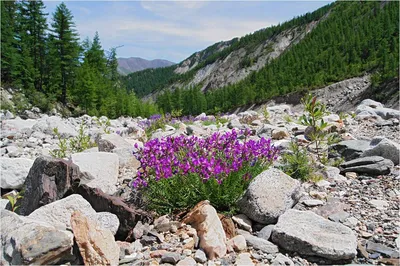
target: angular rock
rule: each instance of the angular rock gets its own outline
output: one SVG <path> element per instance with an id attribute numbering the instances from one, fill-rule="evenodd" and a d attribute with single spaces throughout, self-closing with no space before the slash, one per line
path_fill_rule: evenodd
<path id="1" fill-rule="evenodd" d="M 387 108 L 383 107 L 381 108 L 377 108 L 374 110 L 377 115 L 386 120 L 388 119 L 395 118 L 400 119 L 400 111 L 395 109 Z"/>
<path id="2" fill-rule="evenodd" d="M 382 175 L 389 174 L 393 166 L 394 166 L 392 161 L 379 156 L 372 156 L 368 157 L 364 157 L 356 159 L 340 164 L 341 173 L 351 172 L 355 172 L 360 174 L 377 175 Z"/>
<path id="3" fill-rule="evenodd" d="M 79 211 L 85 215 L 96 215 L 96 213 L 88 201 L 85 200 L 82 196 L 77 194 L 72 195 L 57 201 L 48 204 L 37 209 L 27 216 L 34 220 L 46 222 L 60 228 L 64 228 L 71 229 L 70 219 L 73 212 Z"/>
<path id="4" fill-rule="evenodd" d="M 400 145 L 386 138 L 376 138 L 371 141 L 371 148 L 364 151 L 361 156 L 363 157 L 374 156 L 380 156 L 386 159 L 392 160 L 391 161 L 395 164 L 393 165 L 397 165 L 399 164 L 400 156 Z"/>
<path id="5" fill-rule="evenodd" d="M 177 253 L 173 252 L 169 252 L 164 254 L 163 254 L 161 258 L 161 263 L 169 263 L 174 265 L 177 264 L 180 259 L 180 255 Z"/>
<path id="6" fill-rule="evenodd" d="M 53 133 L 54 128 L 57 128 L 60 135 L 63 138 L 75 137 L 78 134 L 74 127 L 65 123 L 66 122 L 62 120 L 62 118 L 55 116 L 51 116 L 49 117 L 45 117 L 38 120 L 36 124 L 33 125 L 32 130 L 37 131 L 39 131 L 46 134 L 53 135 L 54 135 L 54 131 Z"/>
<path id="7" fill-rule="evenodd" d="M 357 255 L 357 237 L 349 228 L 338 223 L 332 222 L 310 211 L 300 211 L 292 209 L 280 216 L 278 222 L 275 226 L 272 235 L 272 241 L 288 251 L 293 251 L 305 256 L 311 256 L 320 257 L 334 261 L 345 260 L 351 260 Z"/>
<path id="8" fill-rule="evenodd" d="M 355 159 L 360 157 L 365 150 L 369 149 L 370 145 L 368 141 L 360 140 L 345 140 L 333 145 L 329 147 L 329 157 L 333 158 L 337 157 L 341 157 L 345 159 L 345 161 L 347 161 Z"/>
<path id="9" fill-rule="evenodd" d="M 208 201 L 202 201 L 197 204 L 185 217 L 183 220 L 183 223 L 191 224 L 197 231 L 198 236 L 200 240 L 199 246 L 202 248 L 207 255 L 209 259 L 219 258 L 223 257 L 226 253 L 226 238 L 225 233 L 220 220 L 215 209 L 210 205 Z"/>
<path id="10" fill-rule="evenodd" d="M 34 161 L 30 159 L 22 158 L 17 158 L 13 159 L 9 158 L 5 158 L 1 157 L 0 160 L 0 173 L 1 171 L 0 180 L 0 187 L 4 189 L 21 189 L 28 175 L 29 171 L 32 166 Z"/>
<path id="11" fill-rule="evenodd" d="M 235 119 L 231 120 L 228 124 L 228 128 L 231 129 L 235 128 L 239 129 L 243 127 L 244 126 L 240 123 L 239 119 Z"/>
<path id="12" fill-rule="evenodd" d="M 119 162 L 120 166 L 128 166 L 139 167 L 138 162 L 133 155 L 133 145 L 120 136 L 116 134 L 102 134 L 97 141 L 98 147 L 100 152 L 109 152 L 116 153 L 119 158 Z"/>
<path id="13" fill-rule="evenodd" d="M 365 99 L 359 104 L 361 105 L 370 106 L 368 107 L 375 108 L 382 108 L 384 107 L 382 103 L 369 99 Z"/>
<path id="14" fill-rule="evenodd" d="M 293 261 L 289 258 L 280 253 L 278 253 L 274 260 L 273 260 L 271 265 L 278 266 L 276 265 L 290 266 L 294 266 L 294 265 Z"/>
<path id="15" fill-rule="evenodd" d="M 235 263 L 236 266 L 246 265 L 247 266 L 251 266 L 255 265 L 251 259 L 251 257 L 250 253 L 242 253 L 237 256 Z"/>
<path id="16" fill-rule="evenodd" d="M 195 262 L 201 263 L 205 263 L 207 260 L 206 254 L 200 249 L 199 249 L 197 250 L 196 251 L 194 257 L 194 259 L 197 261 Z"/>
<path id="17" fill-rule="evenodd" d="M 25 191 L 24 196 L 21 202 L 20 213 L 23 215 L 28 215 L 35 210 L 40 207 L 55 201 L 64 197 L 65 193 L 71 190 L 73 184 L 84 182 L 90 180 L 89 176 L 81 173 L 78 166 L 74 165 L 72 162 L 61 159 L 55 159 L 50 157 L 42 156 L 37 158 L 31 168 L 25 181 Z"/>
<path id="18" fill-rule="evenodd" d="M 245 215 L 243 214 L 239 214 L 234 216 L 233 215 L 232 219 L 238 226 L 238 227 L 247 231 L 252 232 L 252 224 L 251 220 Z"/>
<path id="19" fill-rule="evenodd" d="M 8 120 L 4 120 L 2 121 L 1 130 L 1 136 L 4 138 L 12 138 L 17 135 L 15 134 L 21 133 L 25 133 L 32 132 L 32 128 L 37 122 L 37 120 L 30 119 L 24 120 L 19 117 L 15 119 Z"/>
<path id="20" fill-rule="evenodd" d="M 70 221 L 74 235 L 76 241 L 85 264 L 86 265 L 118 265 L 120 249 L 114 239 L 114 237 L 110 230 L 102 228 L 78 211 L 72 212 L 71 221 Z"/>
<path id="21" fill-rule="evenodd" d="M 350 217 L 350 214 L 344 211 L 341 211 L 337 212 L 329 216 L 328 219 L 334 222 L 340 222 L 344 223 L 346 220 L 346 219 Z"/>
<path id="22" fill-rule="evenodd" d="M 257 235 L 258 237 L 269 241 L 270 237 L 272 233 L 272 231 L 274 227 L 274 225 L 268 225 L 264 227 L 257 233 Z"/>
<path id="23" fill-rule="evenodd" d="M 252 246 L 254 249 L 259 250 L 265 253 L 270 254 L 274 254 L 279 252 L 278 247 L 274 244 L 264 239 L 254 236 L 250 234 L 243 234 L 244 237 L 248 246 Z"/>
<path id="24" fill-rule="evenodd" d="M 88 215 L 89 219 L 95 222 L 102 228 L 110 230 L 113 234 L 114 236 L 117 232 L 120 224 L 118 217 L 114 214 L 107 212 L 99 212 L 94 214 Z"/>
<path id="25" fill-rule="evenodd" d="M 309 207 L 313 207 L 323 205 L 324 203 L 324 202 L 320 200 L 308 199 L 310 200 L 305 200 L 304 199 L 303 204 Z"/>
<path id="26" fill-rule="evenodd" d="M 381 244 L 370 241 L 368 241 L 367 244 L 366 248 L 368 252 L 378 252 L 392 258 L 399 258 L 399 251 Z"/>
<path id="27" fill-rule="evenodd" d="M 227 238 L 229 239 L 235 236 L 236 236 L 236 229 L 234 224 L 232 218 L 231 218 L 227 216 L 222 214 L 218 214 L 218 216 L 222 224 L 226 237 Z"/>
<path id="28" fill-rule="evenodd" d="M 116 238 L 120 240 L 125 240 L 130 232 L 135 226 L 138 221 L 142 221 L 144 223 L 151 223 L 153 219 L 150 214 L 140 209 L 133 206 L 129 206 L 125 203 L 119 197 L 111 196 L 105 193 L 98 189 L 94 189 L 89 187 L 85 185 L 81 185 L 74 188 L 74 192 L 83 196 L 90 204 L 96 212 L 106 212 L 115 214 L 118 218 L 120 222 L 120 225 L 116 234 Z"/>
<path id="29" fill-rule="evenodd" d="M 8 206 L 9 200 L 7 199 L 0 199 L 0 210 L 5 209 L 7 209 L 7 204 Z"/>
<path id="30" fill-rule="evenodd" d="M 277 221 L 278 217 L 297 203 L 300 196 L 300 182 L 292 178 L 276 168 L 270 168 L 254 178 L 251 182 L 243 197 L 238 202 L 238 206 L 241 212 L 254 221 L 264 224 L 273 223 Z"/>
<path id="31" fill-rule="evenodd" d="M 86 184 L 90 187 L 95 188 L 99 188 L 104 192 L 111 195 L 116 192 L 116 185 L 118 177 L 119 169 L 119 159 L 117 155 L 112 153 L 104 152 L 95 152 L 91 153 L 76 153 L 71 155 L 72 162 L 78 166 L 81 172 L 87 172 L 94 178 Z"/>
<path id="32" fill-rule="evenodd" d="M 197 265 L 196 261 L 192 258 L 190 257 L 186 257 L 186 258 L 180 261 L 175 265 L 180 266 L 195 266 Z"/>
<path id="33" fill-rule="evenodd" d="M 0 210 L 1 216 L 1 236 L 2 248 L 0 258 L 3 263 L 16 265 L 28 264 L 43 265 L 55 264 L 65 262 L 76 262 L 72 253 L 73 241 L 73 235 L 70 231 L 59 230 L 47 223 L 37 221 L 23 216 L 19 216 L 12 212 L 5 210 Z"/>
<path id="34" fill-rule="evenodd" d="M 238 235 L 234 237 L 227 242 L 227 246 L 233 249 L 234 251 L 239 252 L 240 252 L 246 249 L 247 247 L 246 240 L 244 236 L 242 235 Z"/>

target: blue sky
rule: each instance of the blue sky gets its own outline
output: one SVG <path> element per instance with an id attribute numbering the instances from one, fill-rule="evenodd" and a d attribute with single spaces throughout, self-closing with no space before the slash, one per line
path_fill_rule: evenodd
<path id="1" fill-rule="evenodd" d="M 182 1 L 65 1 L 66 5 L 72 12 L 77 28 L 82 40 L 88 36 L 91 40 L 97 30 L 99 33 L 101 42 L 104 49 L 124 45 L 117 50 L 118 57 L 141 57 L 147 59 L 165 59 L 175 62 L 180 62 L 195 52 L 203 49 L 219 41 L 232 39 L 281 22 L 314 10 L 333 1 Z M 53 13 L 60 1 L 44 1 L 50 21 Z"/>

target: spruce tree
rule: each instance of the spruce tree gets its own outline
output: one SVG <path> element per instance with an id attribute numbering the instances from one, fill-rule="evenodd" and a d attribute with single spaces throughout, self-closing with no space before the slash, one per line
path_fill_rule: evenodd
<path id="1" fill-rule="evenodd" d="M 52 27 L 50 37 L 50 52 L 53 63 L 53 70 L 51 76 L 52 81 L 56 87 L 60 100 L 63 104 L 67 104 L 67 92 L 73 86 L 79 61 L 80 47 L 78 43 L 79 38 L 73 21 L 73 17 L 71 12 L 64 3 L 62 3 L 56 7 L 56 11 L 53 15 L 53 21 L 51 25 Z"/>
<path id="2" fill-rule="evenodd" d="M 22 42 L 25 42 L 21 49 L 26 49 L 28 50 L 21 53 L 29 55 L 29 62 L 33 70 L 29 73 L 34 82 L 34 87 L 39 91 L 43 91 L 43 86 L 45 71 L 45 57 L 46 35 L 47 26 L 46 19 L 47 13 L 44 12 L 45 7 L 42 1 L 22 1 L 20 4 L 21 34 Z M 21 59 L 26 62 L 27 58 L 26 57 Z"/>
<path id="3" fill-rule="evenodd" d="M 17 64 L 19 60 L 17 50 L 17 46 L 15 36 L 16 27 L 16 23 L 15 19 L 17 6 L 15 1 L 3 1 L 0 3 L 1 7 L 1 75 L 2 87 L 4 84 L 11 85 L 14 81 L 14 79 L 17 74 Z"/>

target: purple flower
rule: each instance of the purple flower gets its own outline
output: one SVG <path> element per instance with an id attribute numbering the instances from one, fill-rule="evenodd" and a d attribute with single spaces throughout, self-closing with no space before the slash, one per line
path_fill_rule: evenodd
<path id="1" fill-rule="evenodd" d="M 245 167 L 253 167 L 257 164 L 264 164 L 269 163 L 277 157 L 277 149 L 271 145 L 271 140 L 267 140 L 263 138 L 257 141 L 252 140 L 241 142 L 238 141 L 238 132 L 233 130 L 224 134 L 216 133 L 204 139 L 194 136 L 187 137 L 185 136 L 169 137 L 161 139 L 155 139 L 148 141 L 142 149 L 135 145 L 137 151 L 136 155 L 141 164 L 141 169 L 132 185 L 136 187 L 146 186 L 148 180 L 153 179 L 157 181 L 163 178 L 172 178 L 176 175 L 196 174 L 204 183 L 211 178 L 215 178 L 220 185 L 230 174 L 240 171 Z M 242 177 L 246 180 L 251 179 L 251 175 L 249 174 Z M 239 132 L 240 134 L 249 134 L 249 131 Z"/>

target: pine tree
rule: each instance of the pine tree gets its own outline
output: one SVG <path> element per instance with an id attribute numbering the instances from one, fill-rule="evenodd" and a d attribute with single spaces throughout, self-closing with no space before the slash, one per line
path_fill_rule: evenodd
<path id="1" fill-rule="evenodd" d="M 53 20 L 51 32 L 50 43 L 51 48 L 50 49 L 51 57 L 53 60 L 53 66 L 52 81 L 56 84 L 56 88 L 61 92 L 60 99 L 62 103 L 66 104 L 67 100 L 67 91 L 73 84 L 79 60 L 80 47 L 78 43 L 79 38 L 74 26 L 73 17 L 70 11 L 63 2 L 61 4 L 57 6 L 55 13 L 53 15 Z"/>

